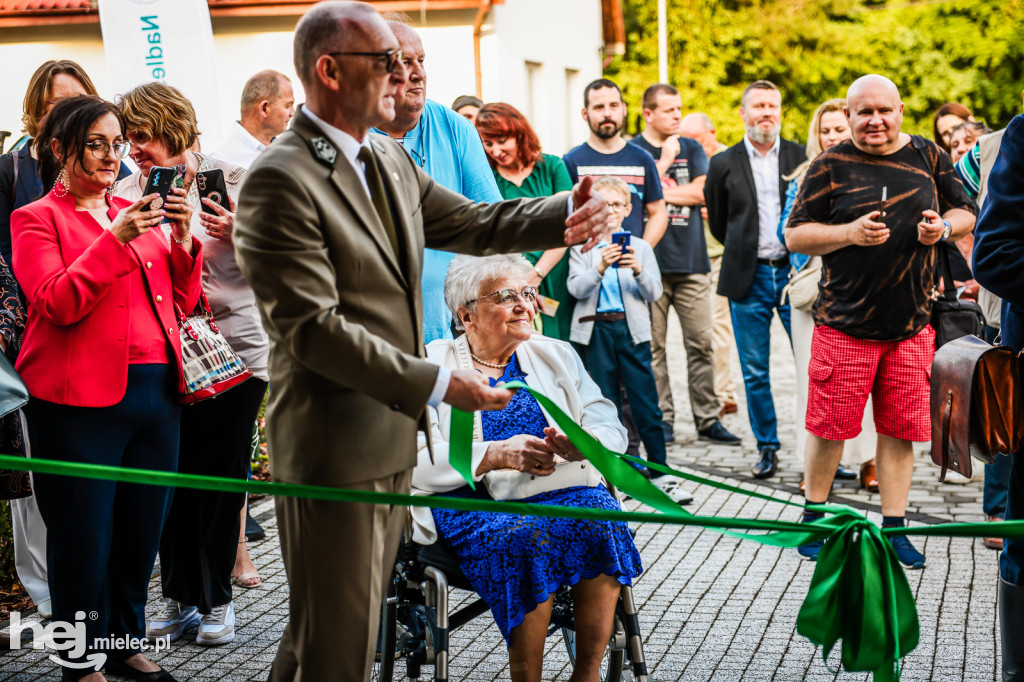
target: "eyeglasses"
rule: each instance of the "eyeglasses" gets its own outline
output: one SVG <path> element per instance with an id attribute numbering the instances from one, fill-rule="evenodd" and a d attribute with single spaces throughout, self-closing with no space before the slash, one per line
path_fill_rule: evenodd
<path id="1" fill-rule="evenodd" d="M 608 202 L 607 205 L 610 210 L 620 212 L 624 211 L 632 205 L 628 203 L 616 202 Z"/>
<path id="2" fill-rule="evenodd" d="M 128 155 L 132 146 L 130 142 L 125 140 L 111 144 L 103 140 L 94 140 L 84 144 L 90 151 L 93 157 L 98 160 L 106 159 L 112 149 L 116 158 L 122 159 Z"/>
<path id="3" fill-rule="evenodd" d="M 513 289 L 503 289 L 466 302 L 466 306 L 479 300 L 488 299 L 496 306 L 505 307 L 512 307 L 521 300 L 525 303 L 533 303 L 536 299 L 536 288 L 531 286 L 527 286 L 520 293 Z"/>
<path id="4" fill-rule="evenodd" d="M 360 56 L 381 58 L 385 59 L 385 71 L 390 74 L 394 72 L 398 64 L 402 62 L 403 56 L 403 51 L 399 49 L 393 49 L 385 52 L 367 52 L 357 51 L 335 52 L 326 53 L 330 56 Z"/>

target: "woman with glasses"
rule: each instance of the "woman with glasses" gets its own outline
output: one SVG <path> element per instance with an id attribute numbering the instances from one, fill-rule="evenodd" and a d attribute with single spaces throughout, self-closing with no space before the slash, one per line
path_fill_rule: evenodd
<path id="1" fill-rule="evenodd" d="M 572 189 L 573 183 L 564 162 L 557 156 L 542 153 L 538 138 L 524 116 L 512 106 L 504 103 L 492 103 L 483 105 L 476 115 L 475 124 L 480 135 L 502 197 L 506 200 L 521 197 L 544 197 Z M 542 297 L 537 309 L 543 314 L 541 329 L 545 336 L 569 341 L 572 311 L 575 301 L 569 293 L 566 285 L 569 269 L 568 251 L 566 246 L 545 251 L 530 252 L 523 254 L 534 266 L 528 277 L 529 283 L 537 288 Z M 554 300 L 555 304 L 543 305 L 544 299 Z"/>
<path id="2" fill-rule="evenodd" d="M 32 75 L 24 98 L 22 122 L 25 134 L 12 148 L 10 152 L 0 157 L 0 305 L 4 312 L 0 317 L 0 349 L 12 362 L 16 360 L 24 330 L 25 302 L 10 268 L 12 254 L 10 220 L 13 211 L 34 201 L 47 193 L 39 176 L 37 156 L 32 141 L 39 131 L 43 119 L 59 100 L 84 94 L 97 95 L 92 81 L 81 66 L 71 60 L 49 60 L 40 65 Z M 52 616 L 46 572 L 46 530 L 33 495 L 11 500 L 16 569 L 20 581 L 35 603 L 39 613 L 45 618 Z M 28 450 L 19 412 L 0 418 L 0 452 L 23 453 Z M 131 174 L 122 162 L 118 178 Z"/>
<path id="3" fill-rule="evenodd" d="M 204 246 L 203 287 L 220 331 L 254 376 L 214 399 L 182 408 L 179 472 L 246 479 L 251 457 L 254 426 L 268 383 L 269 342 L 261 323 L 253 292 L 236 264 L 233 246 L 234 209 L 245 170 L 193 151 L 199 135 L 194 107 L 177 89 L 155 82 L 138 86 L 119 98 L 118 107 L 125 120 L 127 138 L 132 142 L 132 158 L 141 170 L 117 184 L 116 194 L 131 200 L 141 195 L 154 166 L 183 168 L 183 185 L 192 214 L 191 231 Z M 238 543 L 244 538 L 239 517 L 246 497 L 244 493 L 178 489 L 161 537 L 160 556 L 164 608 L 150 619 L 146 633 L 151 637 L 176 639 L 198 623 L 196 643 L 208 646 L 226 644 L 234 639 L 233 583 L 246 588 L 260 585 L 256 571 L 232 577 Z M 221 169 L 226 185 L 231 211 L 208 199 L 199 200 L 198 173 Z"/>
<path id="4" fill-rule="evenodd" d="M 174 191 L 159 210 L 148 210 L 155 193 L 131 202 L 109 195 L 127 149 L 120 114 L 112 104 L 85 94 L 56 103 L 35 140 L 43 184 L 52 188 L 43 198 L 15 211 L 12 216 L 13 266 L 30 308 L 23 343 L 16 367 L 33 395 L 25 410 L 33 456 L 80 463 L 170 471 L 176 470 L 180 411 L 175 398 L 183 386 L 180 345 L 174 307 L 195 307 L 201 293 L 202 247 L 190 234 L 191 211 L 182 191 Z M 86 649 L 62 650 L 61 657 L 74 665 L 61 668 L 64 679 L 104 680 L 89 661 L 98 638 L 107 640 L 105 671 L 134 679 L 171 680 L 171 676 L 143 656 L 138 644 L 144 632 L 144 606 L 162 524 L 171 499 L 171 489 L 43 474 L 34 476 L 36 498 L 48 531 L 47 562 L 54 620 L 84 628 Z M 167 218 L 169 239 L 158 227 Z"/>
<path id="5" fill-rule="evenodd" d="M 593 522 L 505 514 L 414 508 L 414 539 L 422 544 L 445 543 L 457 555 L 462 572 L 488 605 L 509 648 L 511 679 L 540 681 L 544 643 L 552 612 L 552 594 L 563 585 L 572 586 L 578 658 L 571 681 L 599 679 L 599 663 L 610 637 L 615 606 L 622 585 L 630 583 L 642 570 L 639 556 L 625 523 Z M 502 255 L 479 258 L 459 255 L 451 263 L 445 283 L 445 299 L 464 334 L 454 340 L 438 340 L 427 345 L 428 360 L 450 369 L 474 369 L 487 377 L 492 386 L 517 379 L 542 392 L 608 448 L 621 452 L 626 446 L 626 432 L 617 419 L 615 406 L 603 397 L 569 343 L 531 333 L 536 290 L 530 283 L 531 263 L 519 255 Z M 555 426 L 528 392 L 519 390 L 504 409 L 474 413 L 471 471 L 478 486 L 473 492 L 449 463 L 452 412 L 446 403 L 427 409 L 431 428 L 432 455 L 421 433 L 418 464 L 413 471 L 413 493 L 488 499 L 493 489 L 496 497 L 534 503 L 617 510 L 621 507 L 601 482 L 577 463 L 584 458 Z M 544 486 L 544 492 L 532 492 L 532 483 Z M 516 479 L 524 480 L 525 488 L 514 488 Z"/>

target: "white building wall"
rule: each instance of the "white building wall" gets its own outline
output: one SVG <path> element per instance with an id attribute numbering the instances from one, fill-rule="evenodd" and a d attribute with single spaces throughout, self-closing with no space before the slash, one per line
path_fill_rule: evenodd
<path id="1" fill-rule="evenodd" d="M 487 37 L 485 55 L 490 51 L 497 51 L 497 77 L 484 81 L 485 99 L 507 101 L 528 116 L 546 152 L 560 155 L 586 139 L 589 131 L 581 117 L 583 87 L 602 74 L 602 38 L 600 0 L 506 0 L 506 4 L 493 7 L 493 32 Z"/>

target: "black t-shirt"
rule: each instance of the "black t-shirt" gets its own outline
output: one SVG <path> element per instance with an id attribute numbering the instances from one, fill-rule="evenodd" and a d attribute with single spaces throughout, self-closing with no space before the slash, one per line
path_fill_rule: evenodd
<path id="1" fill-rule="evenodd" d="M 929 323 L 937 257 L 936 249 L 918 242 L 918 227 L 923 211 L 931 208 L 942 214 L 953 207 L 977 211 L 956 174 L 949 159 L 934 143 L 914 135 L 911 142 L 893 154 L 878 157 L 861 151 L 849 140 L 823 152 L 809 167 L 787 226 L 792 227 L 809 222 L 840 226 L 878 209 L 883 187 L 888 188 L 884 222 L 890 227 L 890 236 L 884 244 L 868 247 L 848 246 L 823 256 L 820 294 L 813 311 L 816 324 L 825 324 L 857 338 L 881 341 L 900 341 L 914 336 Z"/>
<path id="2" fill-rule="evenodd" d="M 668 217 L 668 225 L 664 236 L 653 250 L 662 274 L 690 274 L 710 272 L 710 265 L 699 206 L 681 206 L 666 202 Z M 708 159 L 701 145 L 695 140 L 679 137 L 680 150 L 676 158 L 670 166 L 663 181 L 679 187 L 707 174 Z M 629 141 L 648 152 L 657 160 L 661 155 L 661 148 L 653 145 L 641 135 Z"/>

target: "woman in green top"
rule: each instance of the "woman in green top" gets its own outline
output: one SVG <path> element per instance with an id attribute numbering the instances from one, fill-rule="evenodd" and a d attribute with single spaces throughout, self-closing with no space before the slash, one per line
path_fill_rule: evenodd
<path id="1" fill-rule="evenodd" d="M 512 106 L 504 103 L 488 103 L 479 110 L 475 121 L 502 197 L 506 200 L 521 197 L 544 197 L 572 189 L 573 184 L 565 165 L 559 157 L 541 153 L 539 140 L 524 116 Z M 569 340 L 572 312 L 575 302 L 568 292 L 567 286 L 569 254 L 566 247 L 523 253 L 535 266 L 528 283 L 537 287 L 541 295 L 557 302 L 557 306 L 550 304 L 539 309 L 544 314 L 542 330 L 545 335 L 565 341 Z"/>

